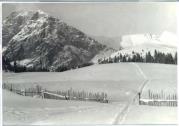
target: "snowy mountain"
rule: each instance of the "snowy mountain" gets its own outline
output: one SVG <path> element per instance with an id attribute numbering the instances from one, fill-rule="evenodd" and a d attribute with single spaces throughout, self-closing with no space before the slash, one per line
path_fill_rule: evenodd
<path id="1" fill-rule="evenodd" d="M 149 62 L 173 64 L 177 64 L 177 37 L 173 34 L 169 32 L 165 31 L 160 36 L 148 34 L 140 34 L 130 35 L 126 35 L 122 37 L 121 46 L 124 48 L 120 50 L 113 53 L 109 56 L 102 58 L 101 57 L 98 61 L 98 63 L 103 64 L 103 63 L 124 62 Z"/>
<path id="2" fill-rule="evenodd" d="M 148 34 L 143 34 L 127 35 L 122 37 L 122 41 L 121 44 L 123 48 L 123 49 L 116 52 L 111 55 L 111 58 L 115 57 L 121 55 L 119 54 L 132 56 L 134 51 L 138 53 L 142 55 L 140 56 L 143 56 L 148 52 L 150 51 L 152 56 L 153 54 L 154 56 L 154 51 L 156 50 L 163 53 L 172 53 L 170 54 L 174 55 L 176 51 L 177 53 L 177 37 L 173 34 L 169 32 L 165 31 L 160 36 Z"/>
<path id="3" fill-rule="evenodd" d="M 44 68 L 49 69 L 54 68 L 52 69 L 57 69 L 64 66 L 68 69 L 74 68 L 78 66 L 88 62 L 97 54 L 101 51 L 106 49 L 106 46 L 99 43 L 79 30 L 67 24 L 61 20 L 51 16 L 39 10 L 40 11 L 35 11 L 15 12 L 11 13 L 3 22 L 3 48 L 5 49 L 3 52 L 3 56 L 7 57 L 11 61 L 18 61 L 26 65 L 26 67 L 35 67 L 35 69 Z"/>
<path id="4" fill-rule="evenodd" d="M 138 46 L 136 45 L 150 44 L 166 46 L 176 47 L 178 42 L 177 41 L 177 36 L 174 34 L 167 31 L 164 31 L 161 35 L 147 34 L 138 34 L 126 35 L 122 36 L 121 46 L 124 48 L 129 47 Z"/>
<path id="5" fill-rule="evenodd" d="M 128 55 L 132 57 L 133 53 L 133 52 L 138 53 L 143 57 L 144 57 L 147 52 L 150 52 L 153 57 L 154 53 L 155 50 L 166 54 L 169 53 L 170 53 L 174 56 L 177 51 L 177 48 L 175 47 L 161 46 L 162 45 L 152 44 L 148 43 L 150 44 L 143 44 L 131 47 L 126 48 L 118 51 L 110 55 L 112 56 L 109 57 L 114 58 L 115 56 L 119 56 L 120 54 L 124 55 Z"/>
<path id="6" fill-rule="evenodd" d="M 168 46 L 167 45 L 175 47 L 179 46 L 178 45 L 178 40 L 177 35 L 174 34 L 170 32 L 166 31 L 164 31 L 160 37 L 159 39 L 160 43 L 160 44 L 164 45 Z"/>

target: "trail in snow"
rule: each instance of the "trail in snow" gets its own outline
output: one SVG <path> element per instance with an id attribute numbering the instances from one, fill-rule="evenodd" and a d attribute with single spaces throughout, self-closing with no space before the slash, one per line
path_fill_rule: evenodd
<path id="1" fill-rule="evenodd" d="M 139 65 L 135 63 L 130 63 L 135 66 L 144 79 L 147 80 L 147 77 L 139 66 Z"/>
<path id="2" fill-rule="evenodd" d="M 122 111 L 123 112 L 119 112 L 116 117 L 112 124 L 122 124 L 127 116 L 127 114 L 128 114 L 130 110 L 130 106 L 134 103 L 135 103 L 135 102 L 138 97 L 138 93 L 137 92 L 130 102 L 126 104 L 126 105 Z M 143 92 L 142 91 L 145 86 L 149 81 L 147 77 L 140 67 L 139 68 L 138 64 L 134 63 L 130 63 L 132 64 L 136 67 L 138 71 L 144 79 L 144 81 L 139 88 L 139 92 Z"/>

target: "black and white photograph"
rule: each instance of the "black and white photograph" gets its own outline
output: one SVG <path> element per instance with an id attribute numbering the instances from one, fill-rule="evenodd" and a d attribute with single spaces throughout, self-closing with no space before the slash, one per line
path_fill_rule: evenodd
<path id="1" fill-rule="evenodd" d="M 3 3 L 2 8 L 2 106 L 3 126 L 11 125 L 15 126 L 24 125 L 51 125 L 117 125 L 124 125 L 128 124 L 141 125 L 168 124 L 177 125 L 177 47 L 178 43 L 177 28 L 177 4 L 174 2 L 73 2 L 64 2 L 48 3 L 39 2 L 35 3 Z"/>

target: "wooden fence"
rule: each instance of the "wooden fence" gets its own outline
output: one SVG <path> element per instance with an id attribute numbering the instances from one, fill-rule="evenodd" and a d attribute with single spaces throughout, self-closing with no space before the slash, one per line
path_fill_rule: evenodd
<path id="1" fill-rule="evenodd" d="M 17 94 L 25 96 L 29 96 L 33 97 L 36 96 L 47 99 L 65 100 L 72 100 L 89 101 L 93 101 L 105 103 L 108 103 L 107 96 L 107 94 L 103 92 L 101 93 L 93 93 L 82 91 L 74 91 L 72 88 L 66 91 L 55 91 L 43 90 L 41 86 L 37 85 L 36 87 L 32 88 L 19 89 L 17 88 L 18 86 L 12 84 L 8 84 L 4 83 L 2 86 L 2 88 L 8 90 Z"/>
<path id="2" fill-rule="evenodd" d="M 169 94 L 165 93 L 162 91 L 159 93 L 155 93 L 150 90 L 148 90 L 148 96 L 145 98 L 141 98 L 141 93 L 139 93 L 139 105 L 143 105 L 156 106 L 165 106 L 176 107 L 177 105 L 177 94 Z"/>
<path id="3" fill-rule="evenodd" d="M 74 95 L 64 94 L 63 95 L 58 93 L 59 92 L 50 91 L 44 90 L 46 91 L 42 91 L 42 97 L 48 99 L 64 100 L 71 100 L 86 101 L 93 101 L 105 103 L 108 103 L 107 97 L 103 97 L 103 94 L 100 98 L 99 96 L 97 97 L 90 97 L 86 95 L 85 97 L 81 95 L 82 96 L 78 95 L 80 96 L 77 96 L 73 94 Z M 84 91 L 83 93 L 85 93 Z"/>
<path id="4" fill-rule="evenodd" d="M 176 107 L 177 105 L 177 100 L 161 100 L 157 99 L 159 100 L 154 99 L 156 100 L 150 99 L 140 99 L 139 104 L 142 105 L 156 106 L 167 106 Z"/>
<path id="5" fill-rule="evenodd" d="M 38 84 L 36 87 L 32 88 L 19 89 L 18 86 L 12 84 L 8 84 L 4 83 L 2 86 L 2 88 L 10 91 L 20 95 L 27 96 L 33 96 L 31 97 L 36 96 L 38 96 L 36 95 L 41 96 L 41 88 Z"/>

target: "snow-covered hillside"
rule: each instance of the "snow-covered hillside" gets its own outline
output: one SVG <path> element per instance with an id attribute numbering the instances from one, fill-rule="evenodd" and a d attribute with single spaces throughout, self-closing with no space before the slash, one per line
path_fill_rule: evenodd
<path id="1" fill-rule="evenodd" d="M 160 36 L 148 34 L 143 34 L 127 35 L 122 37 L 121 45 L 123 48 L 123 49 L 113 53 L 110 57 L 113 58 L 116 56 L 117 57 L 121 56 L 120 55 L 120 54 L 124 55 L 128 57 L 132 57 L 134 54 L 135 56 L 134 52 L 140 54 L 140 56 L 145 57 L 146 53 L 150 52 L 153 57 L 154 55 L 155 50 L 158 52 L 166 54 L 169 53 L 174 57 L 176 52 L 177 52 L 177 46 L 178 42 L 177 40 L 177 36 L 169 32 L 165 31 Z"/>
<path id="2" fill-rule="evenodd" d="M 141 44 L 130 47 L 127 47 L 112 54 L 111 53 L 111 58 L 114 58 L 116 56 L 120 56 L 120 54 L 125 55 L 127 55 L 132 56 L 133 54 L 133 52 L 138 53 L 143 57 L 145 56 L 147 52 L 150 52 L 153 57 L 154 55 L 155 50 L 159 52 L 166 53 L 164 54 L 171 53 L 174 58 L 175 53 L 177 52 L 177 48 L 175 47 L 163 45 L 151 43 L 143 43 Z"/>
<path id="3" fill-rule="evenodd" d="M 37 84 L 49 90 L 65 90 L 71 88 L 71 86 L 74 90 L 95 91 L 103 91 L 107 92 L 110 102 L 106 104 L 91 102 L 66 101 L 56 100 L 38 99 L 16 95 L 6 91 L 3 91 L 3 106 L 4 124 L 34 124 L 39 125 L 46 124 L 50 125 L 61 124 L 115 124 L 121 123 L 130 124 L 147 124 L 151 121 L 150 116 L 155 115 L 154 123 L 161 124 L 176 124 L 176 107 L 163 107 L 139 106 L 134 104 L 130 105 L 129 102 L 135 98 L 137 99 L 136 95 L 140 89 L 145 79 L 151 80 L 151 82 L 155 82 L 156 87 L 151 83 L 147 83 L 146 86 L 152 90 L 158 90 L 167 89 L 168 92 L 176 93 L 177 81 L 177 66 L 175 65 L 158 64 L 142 63 L 118 63 L 116 64 L 109 64 L 95 65 L 83 68 L 68 71 L 60 73 L 54 72 L 37 72 L 15 73 L 3 73 L 3 82 L 12 84 L 17 85 L 21 89 L 28 87 L 33 87 L 37 85 Z M 163 119 L 159 118 L 161 117 L 160 113 L 169 113 L 169 115 L 167 114 L 162 115 Z M 129 105 L 129 109 L 124 109 Z M 139 119 L 134 117 L 139 117 Z"/>
<path id="4" fill-rule="evenodd" d="M 179 42 L 178 37 L 178 36 L 170 32 L 166 31 L 164 31 L 160 37 L 159 39 L 160 43 L 161 44 L 175 47 L 178 47 Z"/>
<path id="5" fill-rule="evenodd" d="M 166 31 L 164 31 L 161 35 L 147 34 L 138 34 L 126 35 L 122 36 L 121 46 L 124 48 L 131 47 L 139 45 L 147 44 L 162 45 L 168 46 L 177 47 L 178 42 L 177 35 L 176 35 L 173 33 Z"/>
<path id="6" fill-rule="evenodd" d="M 30 87 L 36 86 L 37 84 L 40 85 L 45 88 L 53 91 L 54 90 L 67 90 L 71 88 L 72 88 L 77 91 L 83 91 L 81 90 L 92 92 L 105 92 L 107 93 L 110 100 L 114 100 L 127 101 L 131 98 L 138 89 L 135 87 L 139 87 L 142 82 L 143 82 L 143 78 L 142 78 L 139 73 L 138 75 L 136 69 L 132 64 L 117 64 L 109 65 L 111 64 L 108 64 L 104 65 L 94 65 L 87 67 L 77 69 L 64 72 L 60 73 L 54 72 L 36 72 L 14 73 L 5 73 L 3 74 L 4 82 L 11 83 L 18 85 L 19 88 Z M 111 78 L 111 73 L 113 73 L 113 75 Z M 128 76 L 132 76 L 129 79 Z"/>
<path id="7" fill-rule="evenodd" d="M 40 72 L 36 73 L 32 72 L 22 73 L 3 73 L 3 82 L 18 85 L 19 88 L 25 88 L 34 87 L 38 84 L 47 89 L 52 90 L 67 90 L 71 88 L 71 87 L 75 90 L 83 90 L 91 92 L 107 92 L 109 100 L 116 100 L 125 101 L 130 99 L 138 89 L 144 80 L 143 76 L 139 73 L 138 68 L 131 63 L 118 63 L 116 64 L 109 64 L 95 65 L 75 70 L 72 70 L 61 73 L 51 72 L 50 73 L 46 72 Z M 153 64 L 144 64 L 140 64 L 141 69 L 145 72 L 147 77 L 150 78 L 151 82 L 155 82 L 157 88 L 163 89 L 166 87 L 169 92 L 169 84 L 171 87 L 171 92 L 176 92 L 176 73 L 177 73 L 176 69 L 176 65 Z M 166 86 L 162 85 L 160 84 L 166 84 Z M 165 81 L 165 83 L 162 82 Z M 112 72 L 112 77 L 111 75 Z"/>

